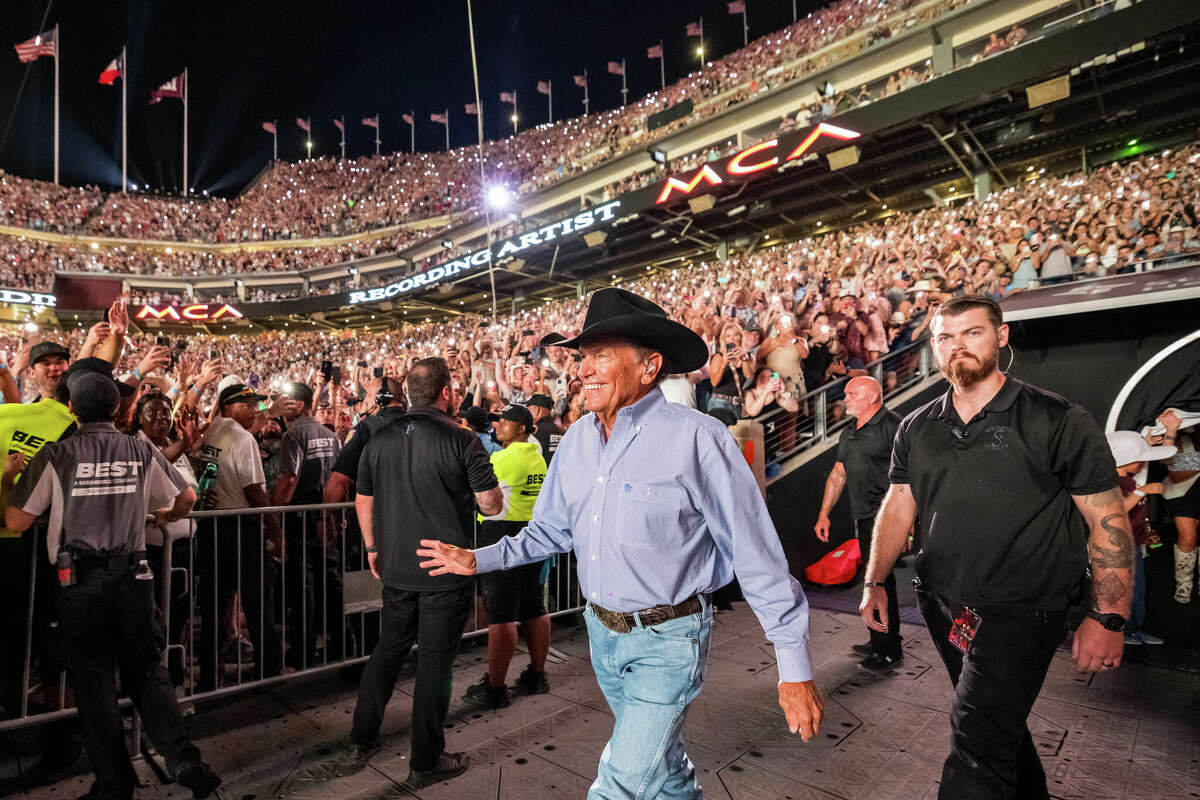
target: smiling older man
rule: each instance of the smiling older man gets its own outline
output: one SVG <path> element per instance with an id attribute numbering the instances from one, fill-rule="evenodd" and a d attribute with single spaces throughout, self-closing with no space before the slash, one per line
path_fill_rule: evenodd
<path id="1" fill-rule="evenodd" d="M 425 539 L 419 552 L 431 574 L 471 574 L 515 567 L 574 549 L 577 556 L 594 672 L 615 718 L 614 731 L 603 753 L 588 798 L 700 798 L 694 767 L 684 751 L 682 729 L 686 709 L 703 687 L 712 621 L 709 593 L 736 578 L 775 647 L 780 677 L 779 698 L 790 728 L 808 742 L 815 734 L 823 713 L 807 651 L 808 609 L 802 589 L 790 575 L 778 537 L 752 475 L 733 438 L 719 421 L 667 400 L 657 388 L 664 376 L 701 368 L 709 355 L 704 341 L 649 300 L 621 289 L 602 289 L 591 297 L 582 333 L 571 340 L 551 333 L 541 345 L 575 348 L 583 354 L 579 372 L 589 416 L 567 430 L 551 465 L 527 528 L 475 552 Z"/>

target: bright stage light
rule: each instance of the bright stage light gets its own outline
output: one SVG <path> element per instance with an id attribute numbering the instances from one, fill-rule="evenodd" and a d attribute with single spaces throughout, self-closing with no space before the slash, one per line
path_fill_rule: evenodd
<path id="1" fill-rule="evenodd" d="M 508 207 L 511 197 L 509 192 L 506 187 L 498 185 L 488 189 L 487 194 L 487 201 L 493 208 L 500 209 L 504 209 Z"/>

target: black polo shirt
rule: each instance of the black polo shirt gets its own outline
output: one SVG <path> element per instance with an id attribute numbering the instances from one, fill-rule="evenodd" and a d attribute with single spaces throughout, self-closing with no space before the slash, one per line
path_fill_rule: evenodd
<path id="1" fill-rule="evenodd" d="M 368 416 L 357 424 L 340 451 L 331 471 L 348 476 L 352 479 L 356 478 L 361 455 L 374 433 L 405 415 L 407 410 L 404 406 L 386 406 L 376 414 Z"/>
<path id="2" fill-rule="evenodd" d="M 1086 526 L 1070 496 L 1099 493 L 1117 486 L 1116 466 L 1102 431 L 1086 410 L 1064 398 L 1008 377 L 998 393 L 975 418 L 964 424 L 953 405 L 950 392 L 909 414 L 901 423 L 893 447 L 890 483 L 910 485 L 917 506 L 922 546 L 915 570 L 924 587 L 955 601 L 984 609 L 1064 611 L 1088 563 Z"/>
<path id="3" fill-rule="evenodd" d="M 889 486 L 889 472 L 894 438 L 900 423 L 900 416 L 885 407 L 881 407 L 861 429 L 854 423 L 845 428 L 839 440 L 836 460 L 842 464 L 846 472 L 846 487 L 853 520 L 872 518 L 876 515 Z"/>
<path id="4" fill-rule="evenodd" d="M 548 466 L 553 457 L 565 432 L 550 418 L 545 418 L 535 426 L 534 437 L 540 445 L 542 454 Z"/>
<path id="5" fill-rule="evenodd" d="M 494 489 L 499 485 L 488 456 L 475 432 L 455 425 L 447 415 L 436 408 L 416 406 L 401 419 L 376 431 L 363 451 L 357 474 L 357 494 L 374 497 L 373 516 L 374 541 L 379 551 L 379 570 L 383 583 L 391 588 L 424 591 L 444 591 L 472 584 L 474 577 L 449 575 L 432 577 L 420 565 L 416 550 L 421 539 L 436 539 L 465 548 L 474 546 L 475 493 Z"/>

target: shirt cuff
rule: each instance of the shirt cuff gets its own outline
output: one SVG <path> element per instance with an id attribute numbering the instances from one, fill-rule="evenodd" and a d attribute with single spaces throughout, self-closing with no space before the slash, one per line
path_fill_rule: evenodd
<path id="1" fill-rule="evenodd" d="M 807 647 L 783 647 L 778 645 L 775 647 L 777 664 L 780 680 L 784 682 L 802 682 L 812 680 L 813 673 Z"/>
<path id="2" fill-rule="evenodd" d="M 480 573 L 497 571 L 503 569 L 502 556 L 499 543 L 481 548 L 474 551 L 476 559 L 476 573 Z"/>

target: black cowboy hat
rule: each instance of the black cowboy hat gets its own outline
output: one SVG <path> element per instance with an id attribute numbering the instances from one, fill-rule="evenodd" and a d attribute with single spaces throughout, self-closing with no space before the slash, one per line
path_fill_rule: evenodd
<path id="1" fill-rule="evenodd" d="M 540 342 L 542 347 L 558 346 L 576 349 L 585 341 L 605 337 L 626 338 L 661 353 L 664 359 L 663 374 L 673 374 L 691 372 L 704 366 L 709 356 L 707 345 L 700 336 L 685 326 L 668 318 L 665 311 L 655 303 L 637 294 L 619 288 L 606 288 L 595 291 L 589 302 L 582 331 L 575 338 L 567 338 L 557 332 L 546 335 Z"/>

